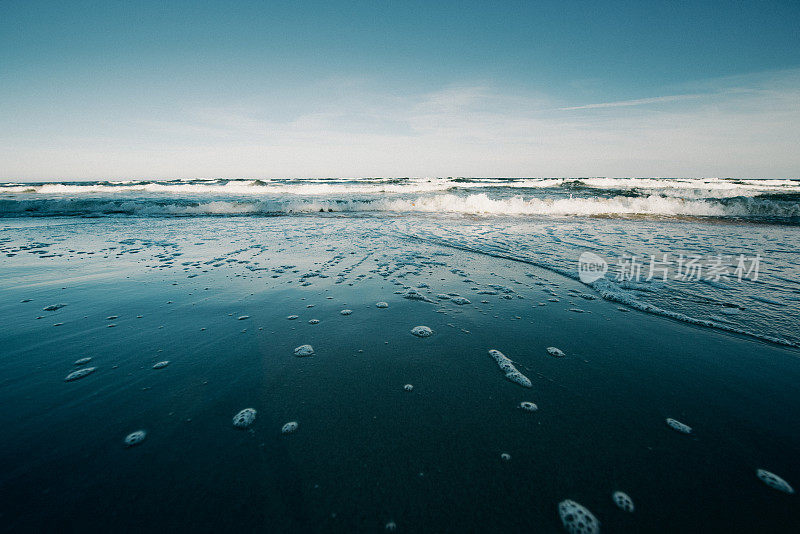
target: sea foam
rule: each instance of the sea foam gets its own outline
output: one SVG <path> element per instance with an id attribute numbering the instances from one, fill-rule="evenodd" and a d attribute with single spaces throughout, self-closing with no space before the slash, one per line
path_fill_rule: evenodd
<path id="1" fill-rule="evenodd" d="M 530 380 L 516 369 L 511 360 L 506 357 L 503 353 L 495 349 L 490 349 L 488 352 L 491 357 L 495 360 L 497 364 L 504 373 L 507 379 L 524 387 L 531 388 L 532 384 Z"/>

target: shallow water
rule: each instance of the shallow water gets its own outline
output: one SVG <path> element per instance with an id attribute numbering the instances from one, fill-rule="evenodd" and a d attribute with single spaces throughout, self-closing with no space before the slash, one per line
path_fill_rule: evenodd
<path id="1" fill-rule="evenodd" d="M 391 220 L 329 215 L 261 218 L 15 218 L 2 220 L 0 375 L 1 426 L 0 523 L 8 531 L 74 530 L 317 531 L 381 531 L 392 521 L 399 531 L 559 531 L 558 503 L 570 498 L 591 510 L 607 531 L 779 531 L 800 521 L 796 497 L 769 488 L 756 477 L 756 469 L 767 469 L 798 488 L 800 358 L 795 348 L 643 312 L 599 298 L 599 292 L 568 275 L 583 242 L 644 253 L 672 241 L 689 249 L 712 238 L 735 252 L 744 240 L 767 243 L 798 239 L 792 226 L 749 226 L 746 233 L 732 223 L 580 220 L 532 220 L 395 217 Z M 780 311 L 749 319 L 747 306 L 731 319 L 759 335 L 779 334 L 792 343 L 799 335 L 789 316 L 797 305 L 790 285 Z M 689 298 L 669 287 L 635 293 L 639 298 L 702 315 L 722 288 L 697 282 Z M 736 288 L 727 299 L 780 298 L 780 286 L 769 274 L 793 280 L 796 258 L 787 251 L 769 264 L 763 283 Z M 487 349 L 501 350 L 534 385 L 524 389 L 504 377 Z M 96 371 L 78 381 L 63 382 L 76 360 L 89 356 Z M 231 419 L 245 407 L 257 410 L 255 422 L 245 431 L 234 428 Z M 637 505 L 633 514 L 618 509 L 611 496 L 616 490 L 627 493 Z M 679 434 L 664 424 L 671 417 L 692 427 L 692 435 Z M 125 436 L 145 429 L 146 440 L 126 449 Z M 416 325 L 429 326 L 434 334 L 421 339 L 410 333 Z M 314 356 L 296 358 L 295 347 L 312 344 Z M 433 302 L 403 298 L 412 287 Z M 518 408 L 523 400 L 537 404 L 534 414 Z M 282 426 L 296 420 L 297 431 L 282 436 Z M 567 356 L 555 359 L 545 350 L 555 345 Z M 455 305 L 451 296 L 465 296 L 471 304 Z"/>

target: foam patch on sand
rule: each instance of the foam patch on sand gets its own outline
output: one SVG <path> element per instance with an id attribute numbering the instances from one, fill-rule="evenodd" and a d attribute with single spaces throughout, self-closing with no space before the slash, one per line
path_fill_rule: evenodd
<path id="1" fill-rule="evenodd" d="M 426 326 L 417 326 L 411 329 L 411 333 L 416 336 L 421 338 L 430 337 L 433 333 L 432 329 Z"/>
<path id="2" fill-rule="evenodd" d="M 294 355 L 298 357 L 306 357 L 314 355 L 314 348 L 310 345 L 306 344 L 296 347 L 294 350 Z"/>
<path id="3" fill-rule="evenodd" d="M 298 428 L 299 424 L 295 421 L 291 421 L 283 425 L 281 429 L 281 433 L 284 434 L 289 434 L 295 432 Z"/>
<path id="4" fill-rule="evenodd" d="M 94 367 L 87 367 L 80 369 L 70 373 L 63 379 L 67 382 L 78 380 L 85 377 L 94 372 L 98 368 Z"/>
<path id="5" fill-rule="evenodd" d="M 252 425 L 256 419 L 257 411 L 252 408 L 245 408 L 236 414 L 233 418 L 233 426 L 240 429 L 244 429 Z"/>
<path id="6" fill-rule="evenodd" d="M 494 359 L 502 371 L 504 372 L 507 379 L 524 387 L 531 388 L 532 384 L 530 380 L 516 369 L 511 360 L 506 357 L 503 353 L 495 349 L 490 349 L 488 352 L 490 356 Z"/>
<path id="7" fill-rule="evenodd" d="M 692 434 L 692 429 L 691 427 L 672 418 L 667 418 L 665 421 L 668 426 L 676 431 L 680 433 L 687 434 Z"/>
<path id="8" fill-rule="evenodd" d="M 128 447 L 132 447 L 139 444 L 145 440 L 147 434 L 145 430 L 140 430 L 131 433 L 124 438 L 124 444 Z"/>
<path id="9" fill-rule="evenodd" d="M 600 522 L 588 509 L 576 502 L 571 500 L 565 500 L 558 504 L 559 515 L 563 526 L 569 534 L 599 534 L 600 530 Z"/>
<path id="10" fill-rule="evenodd" d="M 630 513 L 634 512 L 635 508 L 633 501 L 625 492 L 617 491 L 612 494 L 612 499 L 616 506 L 622 510 Z"/>
<path id="11" fill-rule="evenodd" d="M 789 494 L 794 494 L 795 491 L 789 483 L 779 476 L 769 471 L 762 469 L 758 469 L 756 472 L 757 477 L 765 484 L 771 488 Z"/>

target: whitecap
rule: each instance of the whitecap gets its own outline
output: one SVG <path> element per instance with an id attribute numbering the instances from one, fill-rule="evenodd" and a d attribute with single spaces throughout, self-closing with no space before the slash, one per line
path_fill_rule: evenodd
<path id="1" fill-rule="evenodd" d="M 168 361 L 160 361 L 153 365 L 152 369 L 162 369 L 166 367 L 170 362 Z"/>
<path id="2" fill-rule="evenodd" d="M 538 410 L 538 406 L 534 403 L 529 401 L 523 401 L 519 403 L 519 408 L 526 411 L 530 412 L 534 412 Z"/>
<path id="3" fill-rule="evenodd" d="M 561 350 L 555 347 L 550 346 L 552 347 L 547 347 L 546 350 L 551 356 L 560 358 L 565 356 L 565 353 Z"/>
<path id="4" fill-rule="evenodd" d="M 384 302 L 385 301 L 381 301 L 376 303 L 376 307 L 379 308 L 387 308 L 389 307 L 388 303 Z"/>
<path id="5" fill-rule="evenodd" d="M 74 362 L 73 365 L 78 366 L 83 365 L 87 363 L 93 359 L 90 357 L 85 357 L 80 359 L 79 359 Z"/>

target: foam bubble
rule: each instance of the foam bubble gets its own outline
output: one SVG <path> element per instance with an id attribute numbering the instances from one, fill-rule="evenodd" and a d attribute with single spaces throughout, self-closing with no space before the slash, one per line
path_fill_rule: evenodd
<path id="1" fill-rule="evenodd" d="M 429 327 L 425 326 L 415 326 L 411 331 L 412 334 L 418 337 L 424 338 L 433 335 L 433 331 Z"/>
<path id="2" fill-rule="evenodd" d="M 85 364 L 91 361 L 93 359 L 90 357 L 86 357 L 79 359 L 74 362 L 73 365 L 78 366 L 84 365 Z"/>
<path id="3" fill-rule="evenodd" d="M 379 308 L 387 308 L 389 307 L 388 303 L 384 302 L 385 301 L 381 301 L 376 303 L 376 307 Z"/>
<path id="4" fill-rule="evenodd" d="M 612 494 L 612 499 L 618 508 L 622 510 L 630 513 L 634 512 L 635 507 L 633 502 L 631 498 L 625 492 L 617 491 Z"/>
<path id="5" fill-rule="evenodd" d="M 314 348 L 310 345 L 306 344 L 296 347 L 294 350 L 294 355 L 300 357 L 305 357 L 314 355 Z"/>
<path id="6" fill-rule="evenodd" d="M 511 455 L 507 453 L 501 453 L 501 455 L 500 456 L 503 461 L 510 461 L 511 459 Z"/>
<path id="7" fill-rule="evenodd" d="M 85 377 L 92 373 L 96 370 L 96 367 L 87 367 L 80 369 L 70 373 L 63 379 L 67 382 L 74 381 Z"/>
<path id="8" fill-rule="evenodd" d="M 62 308 L 66 306 L 66 304 L 52 304 L 54 305 L 49 305 L 44 308 L 43 307 L 43 311 L 55 311 Z"/>
<path id="9" fill-rule="evenodd" d="M 759 479 L 765 484 L 771 488 L 789 494 L 793 494 L 794 490 L 789 483 L 779 476 L 769 471 L 762 469 L 757 469 L 756 474 Z"/>
<path id="10" fill-rule="evenodd" d="M 411 384 L 405 384 L 403 387 L 404 390 L 408 392 L 414 391 L 413 390 L 413 385 Z"/>
<path id="11" fill-rule="evenodd" d="M 678 432 L 685 434 L 691 434 L 692 428 L 689 426 L 676 420 L 671 418 L 666 418 L 666 424 L 670 427 Z"/>
<path id="12" fill-rule="evenodd" d="M 252 425 L 255 420 L 257 413 L 256 409 L 250 408 L 245 408 L 236 414 L 233 418 L 233 426 L 237 428 L 243 429 L 248 427 Z"/>
<path id="13" fill-rule="evenodd" d="M 427 302 L 433 302 L 433 301 L 412 287 L 403 294 L 403 298 L 411 300 L 415 300 Z"/>
<path id="14" fill-rule="evenodd" d="M 145 430 L 139 430 L 129 434 L 125 437 L 124 442 L 127 447 L 132 447 L 141 443 L 145 438 L 147 434 Z"/>
<path id="15" fill-rule="evenodd" d="M 286 318 L 289 320 L 294 320 L 298 318 L 300 316 L 296 315 L 291 315 Z"/>
<path id="16" fill-rule="evenodd" d="M 494 349 L 489 349 L 489 354 L 496 362 L 502 371 L 504 372 L 507 379 L 524 387 L 531 388 L 532 384 L 528 378 L 518 371 L 511 361 L 501 351 Z"/>
<path id="17" fill-rule="evenodd" d="M 249 319 L 250 316 L 246 315 L 243 315 L 238 317 L 238 320 L 244 320 Z"/>
<path id="18" fill-rule="evenodd" d="M 571 500 L 565 500 L 558 504 L 559 515 L 563 526 L 568 533 L 573 534 L 599 534 L 600 530 L 600 523 L 597 519 L 588 509 L 576 502 Z"/>
<path id="19" fill-rule="evenodd" d="M 547 347 L 546 350 L 551 356 L 560 358 L 565 356 L 565 353 L 561 350 L 555 347 L 550 346 L 552 347 Z"/>
<path id="20" fill-rule="evenodd" d="M 532 384 L 528 378 L 516 369 L 511 370 L 505 375 L 507 379 L 520 385 L 528 388 L 532 387 Z"/>
<path id="21" fill-rule="evenodd" d="M 288 434 L 292 433 L 296 431 L 299 425 L 296 421 L 292 421 L 287 423 L 281 428 L 281 433 L 284 434 Z"/>
<path id="22" fill-rule="evenodd" d="M 166 367 L 170 362 L 168 361 L 160 361 L 153 365 L 152 369 L 162 369 Z"/>
<path id="23" fill-rule="evenodd" d="M 452 302 L 457 305 L 464 305 L 472 303 L 466 298 L 460 296 L 456 296 L 451 299 L 451 303 Z"/>
<path id="24" fill-rule="evenodd" d="M 523 401 L 519 404 L 519 408 L 525 411 L 532 412 L 534 412 L 538 410 L 538 406 L 534 403 L 529 401 Z"/>
<path id="25" fill-rule="evenodd" d="M 346 316 L 352 314 L 352 310 L 348 309 L 344 309 L 340 311 L 340 314 Z"/>
<path id="26" fill-rule="evenodd" d="M 307 322 L 312 325 L 319 324 L 320 320 L 318 319 L 312 319 Z"/>

